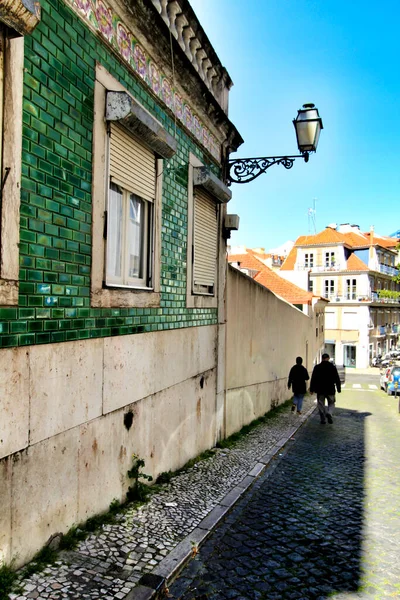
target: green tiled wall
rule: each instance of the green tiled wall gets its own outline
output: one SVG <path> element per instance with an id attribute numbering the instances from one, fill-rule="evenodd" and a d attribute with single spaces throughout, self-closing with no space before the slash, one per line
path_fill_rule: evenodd
<path id="1" fill-rule="evenodd" d="M 0 347 L 64 341 L 212 324 L 216 323 L 216 309 L 186 309 L 187 174 L 188 155 L 190 151 L 205 160 L 199 147 L 181 130 L 177 128 L 178 151 L 172 160 L 164 162 L 162 225 L 161 307 L 156 309 L 90 308 L 92 134 L 95 64 L 98 60 L 158 119 L 171 134 L 175 135 L 175 124 L 137 80 L 61 0 L 41 0 L 42 19 L 32 35 L 25 38 L 25 71 L 23 113 L 23 138 L 20 249 L 20 291 L 18 308 L 0 308 Z"/>

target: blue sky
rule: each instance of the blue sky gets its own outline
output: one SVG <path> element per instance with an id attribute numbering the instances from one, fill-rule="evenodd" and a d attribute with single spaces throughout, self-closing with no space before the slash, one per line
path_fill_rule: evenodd
<path id="1" fill-rule="evenodd" d="M 245 142 L 231 158 L 298 154 L 293 119 L 304 102 L 312 102 L 318 107 L 324 126 L 317 151 L 306 164 L 299 158 L 290 171 L 276 165 L 252 183 L 232 186 L 233 198 L 229 204 L 229 212 L 240 214 L 240 231 L 232 234 L 231 244 L 270 249 L 314 230 L 309 224 L 308 209 L 316 205 L 316 228 L 318 232 L 330 223 L 353 223 L 367 232 L 373 224 L 376 232 L 388 235 L 400 228 L 400 96 L 399 37 L 400 1 L 382 0 L 378 3 L 355 0 L 344 2 L 328 0 L 191 0 L 191 4 L 217 53 L 235 83 L 230 93 L 229 115 Z"/>

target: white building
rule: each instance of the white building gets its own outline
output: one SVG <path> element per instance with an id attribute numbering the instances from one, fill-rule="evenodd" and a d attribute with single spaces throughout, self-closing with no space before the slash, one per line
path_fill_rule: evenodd
<path id="1" fill-rule="evenodd" d="M 325 297 L 331 301 L 325 312 L 325 349 L 335 360 L 337 364 L 349 367 L 366 368 L 374 355 L 385 353 L 398 345 L 400 326 L 400 285 L 392 279 L 398 272 L 395 266 L 398 261 L 397 239 L 375 234 L 372 228 L 368 233 L 362 233 L 357 225 L 343 224 L 337 227 L 331 225 L 318 234 L 299 237 L 280 270 L 280 275 L 315 294 Z"/>

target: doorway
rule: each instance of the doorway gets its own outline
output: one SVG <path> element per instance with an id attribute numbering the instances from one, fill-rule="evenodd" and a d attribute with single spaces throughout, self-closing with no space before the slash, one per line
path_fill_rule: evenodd
<path id="1" fill-rule="evenodd" d="M 356 365 L 356 346 L 344 345 L 344 366 L 347 367 L 353 367 L 353 369 Z"/>

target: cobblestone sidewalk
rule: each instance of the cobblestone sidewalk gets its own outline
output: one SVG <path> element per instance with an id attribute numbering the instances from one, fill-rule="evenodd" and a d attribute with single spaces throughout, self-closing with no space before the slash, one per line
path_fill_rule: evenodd
<path id="1" fill-rule="evenodd" d="M 154 590 L 161 578 L 169 579 L 207 537 L 215 525 L 232 506 L 314 410 L 316 406 L 312 397 L 305 397 L 302 416 L 288 410 L 280 412 L 242 438 L 231 449 L 215 449 L 214 456 L 196 464 L 189 470 L 175 477 L 158 493 L 151 497 L 150 502 L 138 509 L 128 508 L 120 516 L 116 524 L 103 526 L 102 530 L 79 544 L 75 551 L 61 552 L 58 561 L 41 572 L 19 582 L 21 592 L 9 595 L 10 600 L 44 599 L 49 600 L 94 600 L 100 598 L 104 600 L 144 600 L 153 596 Z"/>

